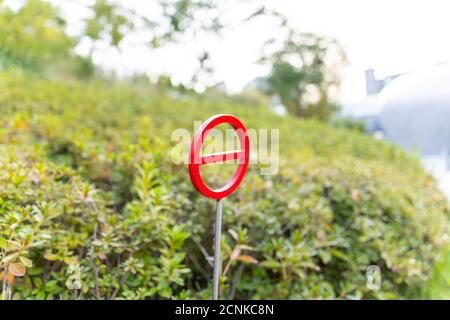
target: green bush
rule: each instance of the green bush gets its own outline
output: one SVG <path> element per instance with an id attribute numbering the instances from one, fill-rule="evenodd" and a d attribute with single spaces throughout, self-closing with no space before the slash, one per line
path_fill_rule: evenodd
<path id="1" fill-rule="evenodd" d="M 333 128 L 315 121 L 275 116 L 263 107 L 232 104 L 228 101 L 183 96 L 176 99 L 146 93 L 123 85 L 106 85 L 94 82 L 65 84 L 25 77 L 20 72 L 0 74 L 0 145 L 0 237 L 3 298 L 93 299 L 98 298 L 209 298 L 212 271 L 208 257 L 212 255 L 214 212 L 214 201 L 199 196 L 190 184 L 185 165 L 174 165 L 170 160 L 172 130 L 179 128 L 193 129 L 193 120 L 203 120 L 216 113 L 230 113 L 242 118 L 249 128 L 280 128 L 280 172 L 274 176 L 260 176 L 260 165 L 251 165 L 243 184 L 224 204 L 224 232 L 222 240 L 222 296 L 228 298 L 304 299 L 309 298 L 397 298 L 420 297 L 433 265 L 447 243 L 449 209 L 446 199 L 436 190 L 434 180 L 424 173 L 417 159 L 386 143 L 375 141 L 354 130 Z M 377 264 L 383 273 L 381 290 L 371 291 L 366 286 L 366 267 Z"/>

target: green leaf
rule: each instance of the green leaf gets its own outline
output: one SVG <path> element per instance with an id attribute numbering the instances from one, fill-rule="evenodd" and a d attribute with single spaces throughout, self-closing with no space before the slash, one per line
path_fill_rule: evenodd
<path id="1" fill-rule="evenodd" d="M 345 261 L 348 261 L 348 259 L 347 255 L 343 252 L 337 249 L 332 249 L 330 250 L 332 255 L 337 258 Z"/>
<path id="2" fill-rule="evenodd" d="M 43 272 L 43 268 L 39 267 L 33 267 L 29 269 L 28 272 L 29 275 L 38 275 L 42 273 Z"/>
<path id="3" fill-rule="evenodd" d="M 318 253 L 318 255 L 324 264 L 328 264 L 331 261 L 332 257 L 331 253 L 327 251 L 323 250 L 320 250 Z"/>
<path id="4" fill-rule="evenodd" d="M 22 262 L 25 267 L 30 268 L 32 267 L 32 261 L 29 259 L 25 257 L 21 256 L 20 258 L 19 256 L 19 260 Z"/>
<path id="5" fill-rule="evenodd" d="M 11 261 L 17 258 L 18 254 L 19 253 L 13 253 L 6 256 L 6 257 L 1 260 L 5 263 L 6 263 Z"/>
<path id="6" fill-rule="evenodd" d="M 0 247 L 1 249 L 5 249 L 7 247 L 7 243 L 6 239 L 5 239 L 2 237 L 0 237 Z"/>
<path id="7" fill-rule="evenodd" d="M 261 263 L 261 267 L 262 266 L 266 268 L 273 269 L 278 269 L 280 267 L 280 263 L 274 260 L 266 260 Z"/>
<path id="8" fill-rule="evenodd" d="M 65 263 L 69 265 L 73 265 L 78 263 L 78 261 L 76 257 L 65 257 L 64 260 Z"/>
<path id="9" fill-rule="evenodd" d="M 50 252 L 52 251 L 46 250 L 48 251 L 44 252 L 43 256 L 46 260 L 53 261 L 57 260 L 58 258 L 58 256 L 52 253 Z"/>

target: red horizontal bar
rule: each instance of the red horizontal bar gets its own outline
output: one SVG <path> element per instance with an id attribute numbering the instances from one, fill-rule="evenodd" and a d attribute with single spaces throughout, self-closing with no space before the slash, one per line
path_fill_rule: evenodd
<path id="1" fill-rule="evenodd" d="M 238 151 L 229 151 L 221 153 L 208 154 L 200 156 L 201 161 L 201 165 L 213 163 L 224 162 L 230 160 L 236 160 L 240 158 L 244 153 L 244 151 L 240 150 Z"/>

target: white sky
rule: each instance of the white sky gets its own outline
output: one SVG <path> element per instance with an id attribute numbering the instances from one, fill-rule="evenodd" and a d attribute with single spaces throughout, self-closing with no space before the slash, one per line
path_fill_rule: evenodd
<path id="1" fill-rule="evenodd" d="M 291 23 L 301 31 L 315 32 L 335 37 L 344 45 L 349 59 L 349 65 L 344 72 L 344 79 L 340 97 L 342 102 L 350 102 L 361 99 L 365 94 L 364 70 L 370 67 L 375 69 L 377 76 L 383 77 L 390 74 L 415 70 L 441 62 L 450 61 L 450 2 L 445 0 L 386 0 L 368 1 L 346 0 L 274 0 L 264 2 L 288 16 Z M 205 38 L 153 51 L 141 46 L 128 46 L 121 55 L 111 51 L 95 58 L 97 62 L 122 74 L 129 74 L 136 71 L 158 74 L 165 73 L 170 74 L 178 81 L 189 81 L 193 72 L 197 66 L 196 58 L 205 47 L 210 50 L 215 71 L 215 81 L 224 81 L 228 90 L 232 92 L 238 91 L 253 78 L 266 74 L 268 70 L 256 64 L 262 43 L 273 30 L 269 21 L 257 20 L 243 26 L 237 23 L 256 8 L 239 1 L 224 0 L 230 13 L 224 19 L 232 26 L 224 35 L 223 39 Z M 155 13 L 155 0 L 123 0 L 123 2 L 151 15 Z M 76 4 L 71 7 L 67 6 L 67 0 L 52 0 L 56 3 L 65 3 L 72 18 L 81 13 L 77 11 Z M 68 0 L 75 4 L 77 0 Z"/>

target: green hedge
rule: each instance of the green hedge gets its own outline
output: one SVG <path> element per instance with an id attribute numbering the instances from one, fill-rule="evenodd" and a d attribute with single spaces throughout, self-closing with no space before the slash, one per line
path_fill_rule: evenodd
<path id="1" fill-rule="evenodd" d="M 243 183 L 235 194 L 225 201 L 224 214 L 222 296 L 228 298 L 302 299 L 311 298 L 393 298 L 422 297 L 421 289 L 429 277 L 431 268 L 448 241 L 449 209 L 446 199 L 435 189 L 435 182 L 423 172 L 417 159 L 386 143 L 374 141 L 356 131 L 332 128 L 318 122 L 274 115 L 263 107 L 238 105 L 223 99 L 217 101 L 204 97 L 184 97 L 177 99 L 133 89 L 125 85 L 106 85 L 94 82 L 65 84 L 42 80 L 11 71 L 0 75 L 0 237 L 3 298 L 91 299 L 98 298 L 150 299 L 161 298 L 209 298 L 212 271 L 205 256 L 212 254 L 214 214 L 214 202 L 197 195 L 190 184 L 185 165 L 172 164 L 168 156 L 172 148 L 171 133 L 176 128 L 193 129 L 193 120 L 203 120 L 216 113 L 231 113 L 241 118 L 251 128 L 280 128 L 280 172 L 274 176 L 261 176 L 259 166 L 252 165 Z M 383 284 L 378 292 L 366 288 L 366 268 L 370 265 L 380 265 Z"/>

